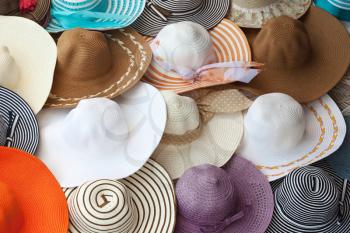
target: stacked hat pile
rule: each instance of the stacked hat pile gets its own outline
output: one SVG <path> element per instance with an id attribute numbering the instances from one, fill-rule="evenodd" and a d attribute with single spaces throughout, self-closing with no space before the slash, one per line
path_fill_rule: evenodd
<path id="1" fill-rule="evenodd" d="M 349 154 L 350 136 L 345 132 L 350 125 L 350 28 L 350 1 L 330 0 L 110 0 L 3 0 L 0 4 L 0 233 L 251 233 L 350 232 L 350 161 Z"/>

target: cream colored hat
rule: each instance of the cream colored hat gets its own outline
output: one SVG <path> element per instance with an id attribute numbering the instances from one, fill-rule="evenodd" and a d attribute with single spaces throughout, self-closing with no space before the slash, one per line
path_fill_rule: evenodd
<path id="1" fill-rule="evenodd" d="M 243 116 L 241 111 L 248 108 L 252 102 L 237 90 L 229 90 L 217 91 L 206 89 L 198 90 L 190 95 L 191 97 L 180 96 L 171 91 L 162 91 L 167 107 L 167 122 L 164 134 L 160 144 L 152 157 L 165 168 L 173 179 L 179 178 L 188 168 L 206 163 L 218 166 L 223 166 L 233 155 L 240 142 L 243 135 Z"/>
<path id="2" fill-rule="evenodd" d="M 35 114 L 41 110 L 47 99 L 52 86 L 54 72 L 57 56 L 56 44 L 50 35 L 39 25 L 31 20 L 20 17 L 12 16 L 0 16 L 0 85 L 13 91 L 22 97 L 31 107 Z"/>
<path id="3" fill-rule="evenodd" d="M 231 8 L 228 12 L 228 18 L 241 27 L 250 28 L 261 28 L 264 23 L 273 18 L 284 15 L 289 16 L 295 19 L 298 19 L 306 13 L 312 2 L 312 0 L 231 0 Z"/>
<path id="4" fill-rule="evenodd" d="M 303 106 L 294 99 L 288 95 L 280 93 L 272 93 L 258 97 L 249 109 L 244 119 L 244 138 L 238 150 L 240 155 L 257 165 L 258 169 L 266 175 L 270 181 L 283 177 L 293 170 L 301 166 L 305 166 L 322 159 L 328 156 L 337 150 L 343 142 L 346 131 L 346 127 L 344 119 L 339 109 L 333 100 L 327 95 L 315 101 Z"/>

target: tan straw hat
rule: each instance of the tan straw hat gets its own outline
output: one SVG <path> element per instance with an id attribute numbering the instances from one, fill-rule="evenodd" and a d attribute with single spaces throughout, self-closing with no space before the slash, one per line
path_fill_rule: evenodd
<path id="1" fill-rule="evenodd" d="M 65 31 L 58 40 L 58 57 L 53 86 L 48 100 L 45 106 L 59 108 L 74 107 L 80 100 L 89 98 L 100 97 L 112 98 L 120 95 L 135 85 L 141 78 L 145 72 L 151 60 L 152 53 L 148 45 L 140 35 L 135 31 L 131 29 L 109 31 L 105 33 L 77 28 L 69 31 Z"/>
<path id="2" fill-rule="evenodd" d="M 172 179 L 177 179 L 189 168 L 203 164 L 212 164 L 218 166 L 223 166 L 233 155 L 236 149 L 240 143 L 243 135 L 243 116 L 241 111 L 246 109 L 250 106 L 251 101 L 238 91 L 231 89 L 219 91 L 211 89 L 200 89 L 190 94 L 192 98 L 178 95 L 174 92 L 170 91 L 162 91 L 167 107 L 167 121 L 164 134 L 160 144 L 152 156 L 152 158 L 162 165 L 169 173 Z"/>
<path id="3" fill-rule="evenodd" d="M 309 12 L 302 21 L 296 20 L 286 16 L 282 16 L 268 21 L 259 33 L 255 32 L 247 33 L 251 37 L 254 60 L 265 64 L 264 69 L 254 80 L 248 84 L 236 84 L 243 88 L 257 95 L 274 92 L 281 92 L 291 96 L 300 102 L 309 102 L 317 99 L 325 94 L 337 84 L 345 74 L 350 62 L 350 37 L 342 24 L 334 17 L 321 9 L 315 7 L 311 7 Z"/>

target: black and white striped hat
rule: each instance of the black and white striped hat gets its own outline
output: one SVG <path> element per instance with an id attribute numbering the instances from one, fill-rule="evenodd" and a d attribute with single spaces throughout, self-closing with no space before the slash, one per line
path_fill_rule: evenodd
<path id="1" fill-rule="evenodd" d="M 224 18 L 228 11 L 230 3 L 230 0 L 180 0 L 182 1 L 174 0 L 148 0 L 145 9 L 141 15 L 131 26 L 142 34 L 149 36 L 156 36 L 161 29 L 166 26 L 166 25 L 183 21 L 191 21 L 202 25 L 207 29 L 215 27 Z"/>
<path id="2" fill-rule="evenodd" d="M 321 162 L 316 166 L 307 166 L 295 170 L 283 179 L 278 180 L 272 183 L 272 187 L 275 195 L 275 208 L 273 218 L 266 233 L 279 233 L 283 232 L 294 233 L 339 233 L 350 232 L 350 185 L 344 180 L 337 176 L 333 170 L 325 162 Z"/>
<path id="3" fill-rule="evenodd" d="M 110 180 L 101 180 L 89 182 L 75 188 L 68 188 L 64 189 L 68 204 L 70 221 L 69 228 L 69 233 L 103 232 L 134 233 L 173 233 L 175 225 L 175 197 L 173 185 L 169 176 L 166 172 L 160 165 L 150 159 L 138 172 L 127 178 L 118 181 Z"/>
<path id="4" fill-rule="evenodd" d="M 34 154 L 37 148 L 39 141 L 39 129 L 37 121 L 34 113 L 30 107 L 20 96 L 6 88 L 0 86 L 0 146 L 4 146 L 16 148 L 29 153 Z"/>

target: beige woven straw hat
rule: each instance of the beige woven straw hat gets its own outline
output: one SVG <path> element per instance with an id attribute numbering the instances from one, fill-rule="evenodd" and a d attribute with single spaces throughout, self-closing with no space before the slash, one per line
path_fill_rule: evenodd
<path id="1" fill-rule="evenodd" d="M 180 96 L 171 91 L 162 91 L 167 107 L 167 121 L 164 135 L 160 144 L 152 156 L 152 158 L 162 165 L 169 173 L 173 179 L 177 179 L 189 168 L 203 164 L 212 164 L 218 166 L 222 166 L 231 158 L 239 144 L 243 135 L 243 116 L 241 111 L 248 108 L 252 102 L 237 90 L 229 90 L 215 91 L 212 89 L 205 89 L 203 90 L 198 90 L 190 95 L 192 97 Z"/>

